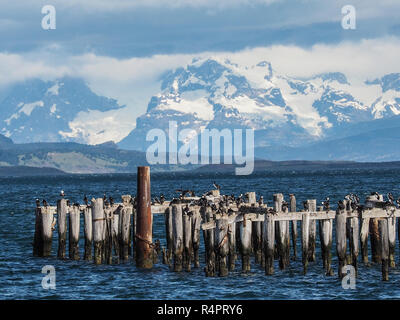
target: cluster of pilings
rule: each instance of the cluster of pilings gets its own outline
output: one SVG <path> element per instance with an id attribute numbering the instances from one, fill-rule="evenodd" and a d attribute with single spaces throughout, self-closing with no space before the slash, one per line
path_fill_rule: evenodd
<path id="1" fill-rule="evenodd" d="M 67 229 L 68 225 L 68 258 L 74 260 L 79 260 L 79 244 L 81 215 L 83 215 L 84 251 L 84 260 L 94 260 L 94 264 L 111 263 L 129 260 L 129 256 L 135 256 L 136 266 L 144 268 L 151 268 L 160 251 L 159 241 L 152 243 L 152 219 L 150 185 L 150 167 L 139 167 L 138 172 L 136 201 L 129 195 L 122 195 L 122 203 L 111 203 L 101 198 L 91 199 L 91 203 L 81 205 L 77 203 L 71 205 L 68 200 L 63 198 L 57 201 L 57 207 L 49 206 L 45 200 L 43 206 L 38 205 L 35 212 L 35 231 L 33 245 L 33 256 L 46 257 L 51 256 L 53 233 L 57 224 L 58 238 L 57 258 L 66 259 Z"/>
<path id="2" fill-rule="evenodd" d="M 295 195 L 291 194 L 286 202 L 282 193 L 274 194 L 272 208 L 265 204 L 262 197 L 257 201 L 255 192 L 247 192 L 245 199 L 220 194 L 220 189 L 210 191 L 201 197 L 180 197 L 171 201 L 151 202 L 149 167 L 138 167 L 137 194 L 134 201 L 130 195 L 123 195 L 121 203 L 108 202 L 101 198 L 93 199 L 82 205 L 74 204 L 63 198 L 58 201 L 56 207 L 49 206 L 45 201 L 43 207 L 37 202 L 33 251 L 34 256 L 46 257 L 51 255 L 53 231 L 58 230 L 58 258 L 66 259 L 67 232 L 69 259 L 80 260 L 79 251 L 80 223 L 83 214 L 84 260 L 94 260 L 95 264 L 125 261 L 134 256 L 138 267 L 151 268 L 161 253 L 163 263 L 169 265 L 173 271 L 190 271 L 201 266 L 199 257 L 201 234 L 204 242 L 204 268 L 206 276 L 227 276 L 234 268 L 240 256 L 242 272 L 251 271 L 251 261 L 265 270 L 265 275 L 273 275 L 276 260 L 281 270 L 287 269 L 300 253 L 304 275 L 310 263 L 316 261 L 316 244 L 319 237 L 323 270 L 327 276 L 333 275 L 332 256 L 333 232 L 335 231 L 336 252 L 338 260 L 337 273 L 342 279 L 347 265 L 352 265 L 357 273 L 359 260 L 369 266 L 368 243 L 370 238 L 371 262 L 382 264 L 382 280 L 388 280 L 390 268 L 395 268 L 396 225 L 400 212 L 389 193 L 387 202 L 377 192 L 368 196 L 364 204 L 360 204 L 358 197 L 348 196 L 338 203 L 337 209 L 331 210 L 328 198 L 320 207 L 314 199 L 303 201 L 303 210 L 298 210 Z M 153 243 L 152 228 L 154 213 L 165 214 L 166 248 L 162 248 L 158 240 Z M 301 244 L 301 253 L 297 251 L 298 237 Z"/>
<path id="3" fill-rule="evenodd" d="M 172 200 L 166 211 L 167 250 L 164 262 L 170 264 L 173 257 L 173 271 L 182 271 L 182 264 L 188 272 L 192 261 L 198 267 L 199 216 L 201 216 L 205 251 L 205 276 L 225 276 L 235 268 L 235 262 L 240 256 L 243 273 L 251 270 L 251 258 L 264 269 L 266 275 L 272 275 L 274 271 L 274 262 L 278 260 L 279 269 L 283 270 L 288 268 L 291 260 L 297 260 L 297 237 L 301 235 L 301 258 L 304 274 L 307 273 L 309 262 L 316 262 L 316 244 L 319 236 L 322 265 L 326 275 L 330 276 L 334 274 L 332 266 L 332 252 L 333 230 L 335 230 L 336 251 L 338 259 L 338 275 L 341 279 L 345 274 L 345 265 L 352 265 L 357 275 L 359 255 L 360 251 L 363 264 L 368 264 L 368 237 L 370 238 L 372 257 L 372 262 L 382 264 L 382 279 L 388 280 L 389 267 L 395 267 L 394 255 L 396 232 L 396 219 L 400 214 L 400 210 L 392 203 L 384 200 L 380 194 L 367 197 L 365 205 L 361 205 L 348 197 L 339 203 L 336 210 L 330 210 L 329 200 L 318 206 L 315 199 L 308 200 L 303 203 L 304 209 L 298 212 L 295 195 L 291 194 L 287 203 L 282 194 L 273 194 L 273 207 L 269 207 L 261 201 L 257 202 L 255 192 L 246 193 L 246 203 L 239 203 L 229 200 L 229 196 L 219 196 L 219 190 L 214 190 L 214 196 L 206 198 L 209 201 L 196 200 Z"/>

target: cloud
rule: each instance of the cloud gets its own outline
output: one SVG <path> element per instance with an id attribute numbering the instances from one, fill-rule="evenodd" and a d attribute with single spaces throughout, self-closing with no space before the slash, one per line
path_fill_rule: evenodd
<path id="1" fill-rule="evenodd" d="M 400 72 L 400 60 L 397 55 L 400 50 L 400 39 L 393 37 L 388 37 L 379 39 L 345 42 L 333 45 L 315 45 L 310 48 L 280 45 L 247 49 L 236 52 L 205 52 L 194 54 L 157 55 L 141 58 L 136 57 L 121 59 L 93 54 L 75 55 L 61 55 L 62 49 L 55 47 L 51 49 L 27 54 L 20 54 L 0 53 L 0 89 L 13 83 L 32 78 L 38 78 L 49 80 L 65 76 L 79 77 L 85 79 L 93 90 L 98 94 L 117 99 L 120 104 L 125 104 L 126 108 L 119 110 L 115 116 L 120 121 L 121 129 L 126 134 L 134 127 L 136 118 L 145 112 L 151 96 L 160 92 L 160 77 L 165 71 L 189 64 L 194 57 L 211 57 L 226 58 L 242 65 L 253 65 L 264 60 L 270 61 L 275 72 L 297 78 L 306 78 L 323 72 L 341 72 L 345 74 L 358 92 L 367 102 L 370 93 L 362 83 L 367 79 L 374 79 L 393 72 Z"/>

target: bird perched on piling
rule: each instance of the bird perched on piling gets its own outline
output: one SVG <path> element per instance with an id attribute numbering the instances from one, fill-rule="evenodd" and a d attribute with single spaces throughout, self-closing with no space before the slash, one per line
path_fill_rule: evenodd
<path id="1" fill-rule="evenodd" d="M 387 195 L 388 201 L 392 204 L 394 204 L 394 198 L 392 193 L 390 191 Z"/>
<path id="2" fill-rule="evenodd" d="M 286 208 L 287 210 L 289 206 L 288 202 L 284 201 L 282 201 L 282 211 L 285 212 L 286 210 Z"/>
<path id="3" fill-rule="evenodd" d="M 40 205 L 40 200 L 38 199 L 36 199 L 36 205 L 39 209 Z"/>
<path id="4" fill-rule="evenodd" d="M 377 200 L 381 199 L 380 198 L 380 196 L 378 192 L 371 192 L 371 195 L 376 197 Z"/>
<path id="5" fill-rule="evenodd" d="M 326 197 L 325 201 L 322 202 L 322 204 L 324 208 L 324 210 L 329 211 L 330 209 L 330 198 L 328 197 Z"/>
<path id="6" fill-rule="evenodd" d="M 103 197 L 103 201 L 106 202 L 107 201 L 107 197 L 105 193 L 104 193 Z"/>
<path id="7" fill-rule="evenodd" d="M 66 204 L 69 208 L 70 204 L 70 200 L 67 200 L 66 203 Z"/>
<path id="8" fill-rule="evenodd" d="M 48 203 L 47 202 L 44 198 L 42 202 L 44 207 L 47 207 L 48 205 Z"/>
<path id="9" fill-rule="evenodd" d="M 60 195 L 63 199 L 65 196 L 64 190 L 62 190 L 60 191 Z"/>
<path id="10" fill-rule="evenodd" d="M 396 202 L 398 206 L 399 209 L 400 207 L 400 196 L 396 201 Z"/>
<path id="11" fill-rule="evenodd" d="M 85 193 L 84 198 L 83 200 L 86 205 L 88 205 L 88 199 L 86 194 Z"/>
<path id="12" fill-rule="evenodd" d="M 213 183 L 213 187 L 217 190 L 220 190 L 220 185 L 216 184 L 215 180 Z"/>
<path id="13" fill-rule="evenodd" d="M 161 204 L 160 200 L 156 197 L 155 197 L 153 201 L 153 203 L 157 204 Z"/>
<path id="14" fill-rule="evenodd" d="M 165 197 L 162 193 L 160 196 L 160 204 L 163 204 L 165 201 Z"/>
<path id="15" fill-rule="evenodd" d="M 341 210 L 345 210 L 345 208 L 346 208 L 344 203 L 343 200 L 339 200 L 338 203 L 338 208 Z"/>
<path id="16" fill-rule="evenodd" d="M 264 204 L 264 200 L 262 195 L 261 195 L 258 201 L 258 203 L 260 206 Z"/>
<path id="17" fill-rule="evenodd" d="M 112 207 L 113 203 L 114 205 L 114 200 L 112 196 L 109 197 L 109 201 Z"/>
<path id="18" fill-rule="evenodd" d="M 304 211 L 308 211 L 309 209 L 309 205 L 307 201 L 303 201 L 303 203 Z"/>

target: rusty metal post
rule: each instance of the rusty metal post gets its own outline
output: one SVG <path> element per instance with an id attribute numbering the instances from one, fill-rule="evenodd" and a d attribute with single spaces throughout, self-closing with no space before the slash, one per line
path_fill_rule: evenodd
<path id="1" fill-rule="evenodd" d="M 144 166 L 146 167 L 138 167 L 137 182 L 137 214 L 136 239 L 136 266 L 140 268 L 153 268 L 153 258 L 152 235 L 152 219 L 151 204 L 150 181 L 150 167 Z"/>

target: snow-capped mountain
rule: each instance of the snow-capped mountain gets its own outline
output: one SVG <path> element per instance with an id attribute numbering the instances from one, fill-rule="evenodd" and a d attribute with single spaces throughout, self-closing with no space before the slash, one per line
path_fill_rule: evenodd
<path id="1" fill-rule="evenodd" d="M 34 79 L 15 85 L 0 104 L 0 133 L 11 138 L 15 143 L 32 142 L 48 142 L 71 141 L 84 143 L 103 142 L 109 140 L 108 132 L 99 126 L 108 113 L 122 108 L 116 100 L 96 95 L 90 89 L 83 80 L 65 77 L 54 81 L 45 81 Z"/>
<path id="2" fill-rule="evenodd" d="M 269 62 L 263 61 L 247 65 L 242 65 L 219 58 L 195 59 L 188 65 L 169 72 L 162 77 L 161 92 L 150 99 L 146 113 L 137 119 L 136 128 L 124 139 L 119 143 L 119 147 L 144 151 L 151 142 L 146 142 L 146 134 L 150 129 L 158 128 L 168 132 L 169 120 L 177 121 L 179 129 L 195 129 L 198 135 L 204 128 L 215 129 L 251 128 L 255 130 L 256 147 L 282 146 L 297 147 L 333 137 L 345 127 L 355 123 L 371 121 L 400 114 L 400 74 L 393 74 L 371 81 L 366 81 L 362 92 L 350 83 L 344 74 L 335 72 L 316 75 L 307 79 L 296 79 L 276 73 Z M 368 90 L 368 97 L 362 94 Z"/>

